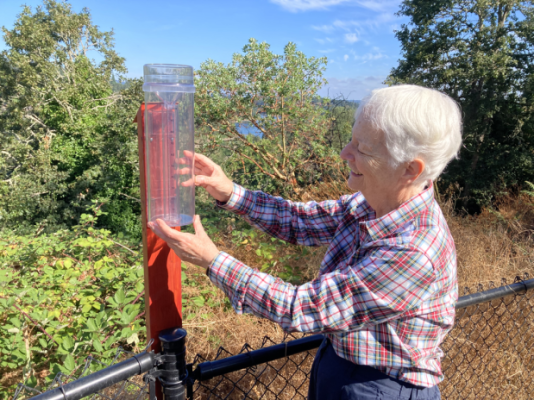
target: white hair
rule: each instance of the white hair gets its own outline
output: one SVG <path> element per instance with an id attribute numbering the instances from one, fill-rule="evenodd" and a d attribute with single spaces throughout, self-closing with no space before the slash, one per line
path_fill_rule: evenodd
<path id="1" fill-rule="evenodd" d="M 393 167 L 397 167 L 401 164 L 420 157 L 425 163 L 425 169 L 414 184 L 423 184 L 430 180 L 435 180 L 442 172 L 450 161 L 457 156 L 462 140 L 462 123 L 461 112 L 456 102 L 448 96 L 436 90 L 414 85 L 398 85 L 390 87 L 374 90 L 371 94 L 362 100 L 355 114 L 356 119 L 361 116 L 368 119 L 374 126 L 384 132 L 386 145 L 391 158 L 390 162 Z"/>

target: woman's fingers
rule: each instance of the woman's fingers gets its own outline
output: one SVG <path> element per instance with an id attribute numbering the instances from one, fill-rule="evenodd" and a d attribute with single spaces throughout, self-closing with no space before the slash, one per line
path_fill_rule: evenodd
<path id="1" fill-rule="evenodd" d="M 194 157 L 195 153 L 193 151 L 185 150 L 183 152 L 185 156 L 191 159 Z"/>
<path id="2" fill-rule="evenodd" d="M 208 158 L 199 154 L 195 154 L 195 158 L 194 167 L 195 174 L 207 175 L 211 175 L 215 170 L 216 164 Z M 183 157 L 178 159 L 178 164 L 185 164 L 189 165 L 189 169 L 193 167 L 192 159 Z M 184 150 L 184 154 L 186 153 Z"/>
<path id="3" fill-rule="evenodd" d="M 181 175 L 191 175 L 193 170 L 189 167 L 185 167 L 187 168 L 183 168 L 179 169 L 180 176 Z M 195 175 L 205 175 L 210 176 L 204 173 L 203 172 L 203 171 L 196 167 L 195 167 L 194 171 Z"/>
<path id="4" fill-rule="evenodd" d="M 179 174 L 182 175 L 190 175 L 192 171 L 192 169 L 188 167 L 186 168 L 182 168 L 179 170 Z M 196 169 L 195 172 L 197 175 Z"/>
<path id="5" fill-rule="evenodd" d="M 206 268 L 210 265 L 213 260 L 220 252 L 204 230 L 199 215 L 194 215 L 193 224 L 195 231 L 195 235 L 187 233 L 178 232 L 170 227 L 162 220 L 158 219 L 154 222 L 149 222 L 149 227 L 172 248 L 175 252 L 183 261 L 187 261 Z"/>
<path id="6" fill-rule="evenodd" d="M 188 187 L 195 186 L 196 184 L 196 179 L 193 177 L 185 181 L 180 183 L 180 186 L 184 187 Z"/>
<path id="7" fill-rule="evenodd" d="M 169 227 L 163 220 L 157 218 L 156 223 L 152 222 L 152 228 L 158 236 L 165 240 L 172 239 L 176 239 L 176 235 L 179 235 L 179 232 L 176 231 Z"/>
<path id="8" fill-rule="evenodd" d="M 201 224 L 201 219 L 199 215 L 195 215 L 194 219 L 193 220 L 193 225 L 196 235 L 204 237 L 206 237 L 208 236 L 203 227 L 202 222 Z"/>
<path id="9" fill-rule="evenodd" d="M 181 187 L 201 186 L 205 188 L 211 196 L 220 201 L 225 202 L 229 199 L 233 190 L 233 184 L 224 173 L 220 167 L 209 158 L 201 154 L 194 154 L 194 167 L 191 163 L 192 152 L 188 151 L 184 151 L 184 157 L 178 158 L 178 164 L 188 164 L 177 171 L 181 177 L 186 179 L 179 183 Z"/>
<path id="10" fill-rule="evenodd" d="M 195 162 L 199 162 L 202 165 L 212 167 L 216 167 L 214 166 L 218 165 L 209 158 L 199 153 L 195 153 Z"/>

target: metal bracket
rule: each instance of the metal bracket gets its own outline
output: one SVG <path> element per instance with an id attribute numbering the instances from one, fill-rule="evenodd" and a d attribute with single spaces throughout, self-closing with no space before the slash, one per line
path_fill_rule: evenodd
<path id="1" fill-rule="evenodd" d="M 158 354 L 154 357 L 153 366 L 142 379 L 149 384 L 149 392 L 150 400 L 156 400 L 156 379 L 160 382 L 165 400 L 185 400 L 186 392 L 185 385 L 189 378 L 185 362 L 185 343 L 186 331 L 180 328 L 172 328 L 160 332 L 159 338 L 162 344 L 162 353 Z"/>
<path id="2" fill-rule="evenodd" d="M 167 397 L 175 392 L 182 392 L 184 380 L 188 388 L 187 392 L 189 398 L 189 393 L 192 393 L 192 383 L 191 386 L 191 392 L 189 389 L 189 375 L 187 371 L 184 379 L 179 381 L 172 381 L 172 378 L 176 378 L 176 371 L 170 370 L 159 369 L 159 367 L 163 366 L 164 362 L 171 362 L 176 361 L 176 355 L 161 354 L 157 354 L 154 363 L 155 367 L 147 372 L 143 377 L 143 381 L 149 383 L 149 400 L 157 400 L 156 393 L 156 381 L 159 380 Z M 170 378 L 170 380 L 164 378 Z"/>

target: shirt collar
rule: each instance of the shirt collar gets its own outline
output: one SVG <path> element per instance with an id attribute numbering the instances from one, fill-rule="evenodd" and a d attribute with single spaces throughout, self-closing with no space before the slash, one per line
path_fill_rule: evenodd
<path id="1" fill-rule="evenodd" d="M 413 219 L 424 210 L 429 208 L 432 203 L 434 198 L 433 189 L 433 183 L 430 181 L 427 188 L 420 193 L 399 206 L 398 208 L 381 217 L 360 222 L 360 226 L 364 225 L 369 235 L 371 240 L 377 240 L 386 236 L 396 231 L 398 227 Z M 374 212 L 368 214 L 369 218 L 375 216 Z"/>

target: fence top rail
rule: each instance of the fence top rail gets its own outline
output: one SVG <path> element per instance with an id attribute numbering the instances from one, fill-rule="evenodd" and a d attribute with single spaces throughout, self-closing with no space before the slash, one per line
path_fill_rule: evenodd
<path id="1" fill-rule="evenodd" d="M 479 292 L 460 297 L 457 302 L 456 307 L 456 311 L 470 306 L 487 302 L 497 299 L 512 295 L 520 294 L 534 288 L 534 279 L 529 279 L 531 280 L 522 281 L 481 292 Z"/>

